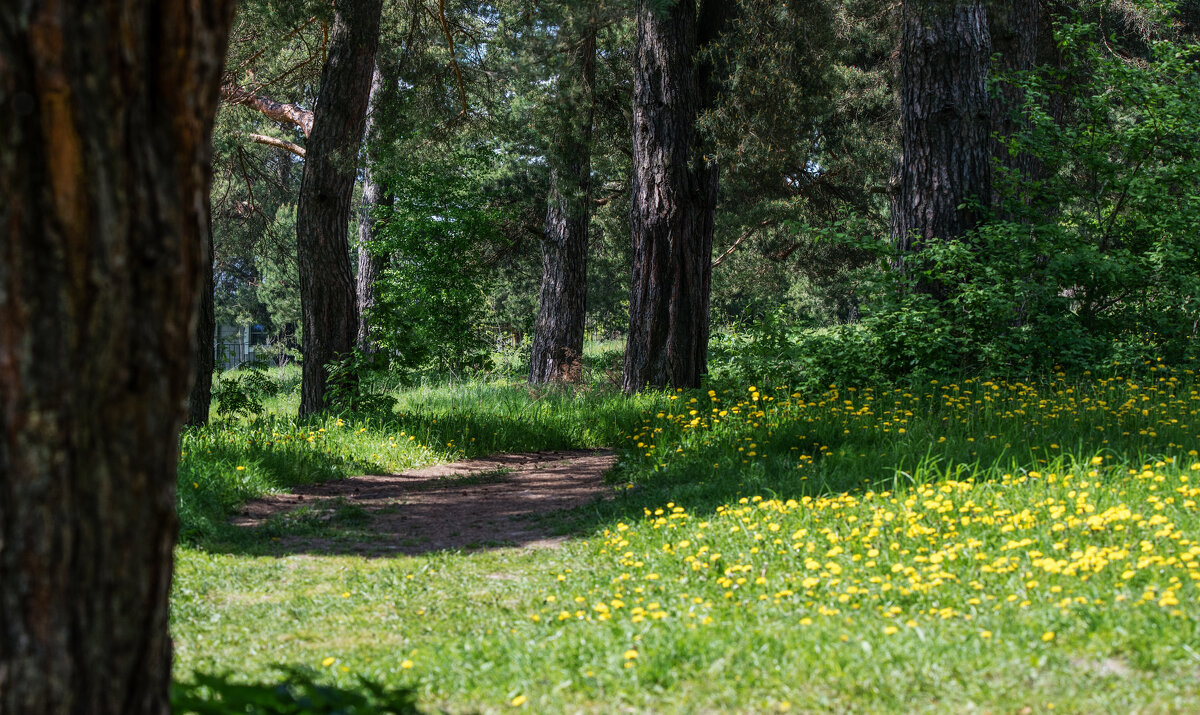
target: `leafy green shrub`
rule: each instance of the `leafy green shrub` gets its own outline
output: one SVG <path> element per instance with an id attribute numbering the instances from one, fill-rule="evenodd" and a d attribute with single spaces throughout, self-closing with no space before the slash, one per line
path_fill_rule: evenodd
<path id="1" fill-rule="evenodd" d="M 410 373 L 434 372 L 459 376 L 488 366 L 492 345 L 485 327 L 486 289 L 493 277 L 487 248 L 506 243 L 499 229 L 505 219 L 502 209 L 489 205 L 479 191 L 479 183 L 485 180 L 495 158 L 484 146 L 448 150 L 433 157 L 392 156 L 382 177 L 398 200 L 378 211 L 377 237 L 371 248 L 390 259 L 376 284 L 377 302 L 371 314 L 381 352 L 390 359 L 393 370 Z"/>
<path id="2" fill-rule="evenodd" d="M 512 380 L 527 379 L 530 371 L 532 340 L 530 334 L 525 334 L 520 341 L 508 342 L 498 350 L 493 353 L 491 364 L 492 373 L 495 377 Z"/>
<path id="3" fill-rule="evenodd" d="M 255 362 L 246 364 L 237 370 L 226 372 L 218 376 L 213 385 L 213 396 L 217 403 L 219 414 L 227 419 L 235 419 L 239 417 L 254 418 L 261 417 L 264 411 L 264 400 L 276 396 L 279 391 L 279 384 L 267 375 L 265 367 L 260 363 Z"/>
<path id="4" fill-rule="evenodd" d="M 1026 95 L 1027 130 L 1009 139 L 1009 151 L 1034 156 L 1040 167 L 1031 178 L 997 170 L 996 182 L 1005 200 L 1001 209 L 1012 219 L 987 222 L 953 262 L 941 261 L 961 287 L 951 310 L 963 318 L 971 339 L 966 345 L 989 363 L 1037 369 L 1046 364 L 1086 369 L 1108 362 L 1137 344 L 1153 356 L 1186 354 L 1200 316 L 1200 191 L 1200 145 L 1196 141 L 1196 127 L 1200 125 L 1200 76 L 1194 66 L 1199 47 L 1163 42 L 1152 43 L 1139 62 L 1114 55 L 1097 25 L 1072 20 L 1056 28 L 1056 40 L 1064 49 L 1065 68 L 1046 69 L 1010 78 Z M 1061 121 L 1055 110 L 1061 101 L 1069 109 L 1068 121 Z"/>
<path id="5" fill-rule="evenodd" d="M 849 324 L 813 329 L 793 328 L 777 313 L 743 330 L 726 330 L 715 336 L 710 347 L 709 377 L 719 383 L 769 382 L 807 389 L 819 388 L 830 384 L 847 385 L 862 385 L 878 378 L 881 363 L 880 338 L 865 324 Z"/>
<path id="6" fill-rule="evenodd" d="M 378 371 L 373 367 L 377 363 L 376 356 L 366 354 L 356 349 L 350 354 L 330 362 L 327 367 L 328 377 L 327 398 L 329 403 L 335 410 L 367 416 L 383 417 L 392 414 L 396 404 L 395 398 L 384 390 L 378 388 Z"/>
<path id="7" fill-rule="evenodd" d="M 1194 128 L 1200 125 L 1200 75 L 1194 68 L 1200 47 L 1165 42 L 1151 43 L 1138 62 L 1114 55 L 1096 26 L 1073 19 L 1056 28 L 1056 40 L 1064 49 L 1064 65 L 999 78 L 1020 88 L 1025 99 L 1019 133 L 1004 139 L 1011 153 L 1030 156 L 1036 168 L 1027 176 L 996 166 L 992 177 L 1001 200 L 985 223 L 963 239 L 926 241 L 921 251 L 904 255 L 904 271 L 887 271 L 863 293 L 863 324 L 872 336 L 879 373 L 894 379 L 984 371 L 990 374 L 1031 374 L 1057 367 L 1078 372 L 1161 357 L 1175 363 L 1194 354 L 1200 317 L 1200 191 L 1200 148 Z M 753 361 L 779 352 L 770 332 L 758 333 L 741 367 L 755 375 L 765 371 Z M 938 301 L 913 288 L 931 284 L 945 286 L 946 299 Z M 834 238 L 857 246 L 853 235 Z"/>
<path id="8" fill-rule="evenodd" d="M 929 296 L 918 293 L 893 293 L 884 300 L 878 301 L 863 319 L 863 327 L 876 347 L 871 354 L 876 360 L 879 372 L 889 377 L 931 374 L 949 375 L 961 371 L 969 353 L 967 345 L 969 332 L 961 325 L 960 316 L 951 314 Z"/>

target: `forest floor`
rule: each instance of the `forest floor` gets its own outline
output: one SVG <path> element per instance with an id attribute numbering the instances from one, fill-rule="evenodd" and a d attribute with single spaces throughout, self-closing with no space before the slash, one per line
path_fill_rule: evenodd
<path id="1" fill-rule="evenodd" d="M 279 398 L 272 413 L 185 432 L 179 476 L 181 535 L 171 599 L 176 678 L 182 688 L 213 673 L 266 688 L 304 676 L 349 694 L 379 686 L 410 691 L 424 711 L 460 713 L 764 712 L 997 713 L 1200 712 L 1200 383 L 1193 368 L 1150 365 L 1112 375 L 1048 376 L 1023 381 L 970 379 L 801 391 L 764 383 L 627 396 L 601 390 L 530 391 L 525 385 L 491 383 L 427 386 L 396 392 L 397 408 L 386 415 L 294 419 L 295 396 Z"/>
<path id="2" fill-rule="evenodd" d="M 330 525 L 341 528 L 318 530 L 300 528 L 275 538 L 278 550 L 380 556 L 400 553 L 413 555 L 439 550 L 508 547 L 544 548 L 560 545 L 564 537 L 545 516 L 583 506 L 613 493 L 613 488 L 603 484 L 603 476 L 616 462 L 613 452 L 601 450 L 562 450 L 554 451 L 492 455 L 392 474 L 365 475 L 295 487 L 288 493 L 270 495 L 247 503 L 231 521 L 234 526 L 251 529 L 269 528 L 273 525 Z"/>

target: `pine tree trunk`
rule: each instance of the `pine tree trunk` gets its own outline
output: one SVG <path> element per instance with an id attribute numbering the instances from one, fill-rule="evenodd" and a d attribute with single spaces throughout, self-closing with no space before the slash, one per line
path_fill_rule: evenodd
<path id="1" fill-rule="evenodd" d="M 594 113 L 593 99 L 595 47 L 595 30 L 589 27 L 578 47 L 571 54 L 559 80 L 559 102 L 563 116 L 557 128 L 559 139 L 551 157 L 550 186 L 542 247 L 543 274 L 540 299 L 531 352 L 530 384 L 582 381 L 582 357 L 586 312 L 587 259 L 591 193 L 591 141 Z"/>
<path id="2" fill-rule="evenodd" d="M 992 68 L 1002 73 L 1027 72 L 1036 68 L 1039 43 L 1040 0 L 1016 0 L 1001 2 L 994 0 L 989 10 L 989 28 L 993 51 L 998 57 Z M 1000 84 L 999 91 L 992 98 L 991 107 L 992 129 L 992 154 L 1001 170 L 1011 175 L 1008 181 L 1018 181 L 1031 178 L 1040 172 L 1040 166 L 1035 157 L 1027 152 L 1012 153 L 1004 141 L 1027 129 L 1028 123 L 1023 107 L 1025 95 L 1013 82 L 1005 81 Z M 1005 177 L 997 177 L 993 182 L 992 206 L 1001 212 L 1001 217 L 1015 218 L 1001 206 L 1000 186 Z"/>
<path id="3" fill-rule="evenodd" d="M 899 268 L 903 269 L 903 254 L 919 251 L 931 241 L 959 239 L 977 226 L 984 212 L 972 204 L 987 206 L 992 197 L 990 164 L 993 148 L 991 140 L 991 102 L 987 90 L 988 70 L 992 49 L 984 0 L 910 0 L 903 5 L 900 62 L 902 154 L 898 189 L 892 204 L 892 237 L 901 258 Z M 937 281 L 919 281 L 916 289 L 944 299 L 952 288 Z"/>
<path id="4" fill-rule="evenodd" d="M 10 715 L 77 712 L 92 715 L 167 714 L 171 668 L 168 606 L 176 532 L 175 489 L 179 431 L 192 376 L 195 313 L 202 281 L 211 132 L 233 3 L 223 0 L 67 0 L 57 3 L 7 3 L 0 10 L 0 291 L 0 712 Z"/>
<path id="5" fill-rule="evenodd" d="M 699 14 L 693 2 L 683 0 L 662 11 L 653 10 L 651 0 L 638 0 L 634 67 L 632 196 L 630 214 L 634 255 L 629 322 L 622 389 L 630 393 L 646 387 L 696 387 L 706 369 L 712 242 L 718 179 L 717 167 L 705 160 L 696 123 L 706 97 L 712 97 L 710 69 L 699 67 L 696 57 L 700 37 L 714 36 L 724 15 L 723 2 L 702 2 Z"/>
<path id="6" fill-rule="evenodd" d="M 203 242 L 204 254 L 200 264 L 202 286 L 200 293 L 195 335 L 194 378 L 188 402 L 187 426 L 207 425 L 210 415 L 213 376 L 215 367 L 214 345 L 216 328 L 215 317 L 214 245 L 212 239 L 211 214 L 211 203 L 206 191 L 206 211 L 209 218 L 209 225 Z"/>
<path id="7" fill-rule="evenodd" d="M 373 353 L 375 348 L 370 329 L 369 313 L 376 303 L 375 283 L 384 268 L 384 258 L 371 250 L 371 245 L 374 240 L 375 208 L 384 201 L 382 188 L 375 178 L 369 151 L 363 173 L 363 193 L 358 226 L 356 293 L 357 299 L 358 326 L 356 344 L 365 353 Z M 372 76 L 365 132 L 369 142 L 373 130 L 374 118 L 380 99 L 383 83 L 381 72 L 377 65 Z"/>
<path id="8" fill-rule="evenodd" d="M 350 264 L 347 233 L 360 147 L 363 135 L 379 31 L 381 0 L 344 0 L 338 3 L 306 153 L 297 217 L 298 250 L 303 330 L 303 367 L 300 412 L 301 417 L 325 408 L 329 363 L 351 353 L 357 337 L 356 287 Z"/>

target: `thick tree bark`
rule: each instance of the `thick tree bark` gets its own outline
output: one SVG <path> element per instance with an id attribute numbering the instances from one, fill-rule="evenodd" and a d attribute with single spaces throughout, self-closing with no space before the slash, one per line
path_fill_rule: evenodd
<path id="1" fill-rule="evenodd" d="M 589 26 L 577 47 L 570 52 L 559 78 L 558 97 L 562 118 L 557 127 L 557 138 L 550 161 L 550 186 L 542 247 L 543 273 L 539 306 L 533 339 L 529 381 L 533 384 L 552 382 L 579 382 L 582 378 L 582 357 L 586 311 L 588 232 L 590 213 L 591 140 L 594 116 L 593 95 L 594 88 L 595 32 Z"/>
<path id="2" fill-rule="evenodd" d="M 630 393 L 647 386 L 697 387 L 706 369 L 712 240 L 718 181 L 717 167 L 705 159 L 695 120 L 714 93 L 711 68 L 700 66 L 695 55 L 704 38 L 714 37 L 724 21 L 726 3 L 702 1 L 698 12 L 692 0 L 683 0 L 662 11 L 654 11 L 650 0 L 638 0 L 634 77 L 632 196 L 630 214 L 634 254 L 629 327 L 625 357 L 623 389 Z"/>
<path id="3" fill-rule="evenodd" d="M 192 370 L 195 313 L 201 284 L 206 191 L 211 177 L 210 138 L 233 3 L 228 0 L 66 0 L 4 4 L 0 10 L 0 377 L 0 713 L 166 714 L 171 670 L 168 606 L 177 525 L 174 507 L 178 441 Z"/>
<path id="4" fill-rule="evenodd" d="M 206 213 L 210 220 L 203 243 L 204 254 L 200 262 L 201 286 L 195 334 L 195 354 L 193 367 L 194 377 L 188 401 L 188 411 L 186 423 L 190 426 L 199 426 L 208 423 L 212 396 L 212 384 L 215 365 L 214 345 L 216 328 L 215 315 L 214 249 L 211 222 L 211 203 L 206 191 L 205 203 Z"/>
<path id="5" fill-rule="evenodd" d="M 364 353 L 374 353 L 374 341 L 371 335 L 370 312 L 376 303 L 375 283 L 384 268 L 384 257 L 374 252 L 371 247 L 375 237 L 375 208 L 385 201 L 382 189 L 374 174 L 371 155 L 368 149 L 366 164 L 363 173 L 363 193 L 358 225 L 356 293 L 358 321 L 356 344 Z M 372 75 L 365 132 L 369 141 L 374 125 L 374 115 L 381 100 L 383 77 L 377 65 Z"/>
<path id="6" fill-rule="evenodd" d="M 366 116 L 380 22 L 381 0 L 344 0 L 338 3 L 308 145 L 298 207 L 297 226 L 303 333 L 303 369 L 300 416 L 314 413 L 326 406 L 327 364 L 352 352 L 357 336 L 357 313 L 355 283 L 350 266 L 347 230 L 351 209 L 351 201 Z"/>
<path id="7" fill-rule="evenodd" d="M 1041 0 L 1015 0 L 1004 2 L 993 1 L 989 9 L 989 28 L 993 51 L 997 57 L 992 69 L 1002 73 L 1027 72 L 1036 68 L 1039 42 L 1040 8 Z M 1032 178 L 1040 169 L 1035 157 L 1027 152 L 1011 152 L 1005 141 L 1027 128 L 1027 118 L 1023 111 L 1024 93 L 1013 82 L 1002 82 L 991 103 L 992 136 L 991 140 L 992 154 L 999 169 L 1011 175 L 1010 181 Z M 1014 218 L 1001 205 L 1000 186 L 1005 177 L 996 177 L 1002 180 L 993 181 L 991 205 L 1006 218 Z"/>
<path id="8" fill-rule="evenodd" d="M 991 103 L 987 89 L 988 70 L 992 48 L 984 0 L 909 0 L 903 4 L 900 64 L 902 156 L 898 186 L 892 205 L 892 237 L 900 256 L 898 268 L 903 269 L 903 254 L 918 251 L 931 241 L 959 239 L 976 227 L 984 214 L 976 205 L 987 206 L 992 197 L 990 164 L 993 150 L 991 138 Z M 920 281 L 916 289 L 944 299 L 951 288 L 936 281 Z"/>

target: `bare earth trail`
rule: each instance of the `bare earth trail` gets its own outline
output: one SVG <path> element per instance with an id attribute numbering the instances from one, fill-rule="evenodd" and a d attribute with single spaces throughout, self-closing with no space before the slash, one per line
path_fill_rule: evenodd
<path id="1" fill-rule="evenodd" d="M 340 514 L 351 514 L 355 529 L 280 536 L 277 542 L 281 550 L 317 553 L 350 553 L 366 555 L 417 554 L 440 550 L 509 546 L 552 547 L 563 541 L 538 516 L 584 505 L 614 493 L 602 477 L 615 463 L 615 456 L 609 451 L 573 450 L 495 455 L 435 466 L 393 475 L 367 475 L 298 487 L 293 493 L 276 495 L 248 502 L 232 521 L 235 526 L 253 528 L 299 513 L 318 523 L 338 524 Z"/>

